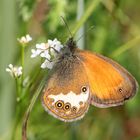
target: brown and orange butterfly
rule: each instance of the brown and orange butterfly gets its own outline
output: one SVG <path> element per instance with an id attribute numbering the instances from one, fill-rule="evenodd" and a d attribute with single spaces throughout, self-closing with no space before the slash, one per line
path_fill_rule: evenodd
<path id="1" fill-rule="evenodd" d="M 99 107 L 103 108 L 116 106 L 124 104 L 125 101 L 131 98 L 137 93 L 138 85 L 134 77 L 130 73 L 117 63 L 110 59 L 101 55 L 87 51 L 78 49 L 74 40 L 71 37 L 66 44 L 64 48 L 59 55 L 57 61 L 54 66 L 50 73 L 48 80 L 43 92 L 42 101 L 44 107 L 50 114 L 59 119 L 63 121 L 69 122 L 78 120 L 84 117 L 85 114 L 88 110 L 90 104 Z"/>

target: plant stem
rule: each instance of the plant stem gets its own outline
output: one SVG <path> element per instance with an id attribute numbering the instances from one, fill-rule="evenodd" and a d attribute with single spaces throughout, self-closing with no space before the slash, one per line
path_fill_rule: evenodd
<path id="1" fill-rule="evenodd" d="M 115 6 L 115 2 L 113 1 L 109 1 L 110 5 L 112 5 L 112 7 L 109 6 L 108 1 L 102 1 L 102 3 L 106 8 L 110 14 L 116 18 L 117 21 L 118 19 L 120 23 L 124 26 L 130 27 L 129 28 L 130 35 L 131 34 L 134 36 L 139 35 L 140 31 L 140 30 L 139 26 L 136 25 L 132 19 L 131 21 L 131 19 L 128 15 L 127 16 L 121 8 L 117 8 L 117 10 L 113 15 L 113 9 Z"/>
<path id="2" fill-rule="evenodd" d="M 19 87 L 18 78 L 15 77 L 16 89 L 16 97 L 19 97 Z"/>
<path id="3" fill-rule="evenodd" d="M 12 133 L 11 140 L 15 140 L 16 129 L 20 118 L 19 119 L 20 111 L 20 103 L 17 99 L 19 98 L 20 99 L 19 95 L 20 93 L 20 87 L 19 80 L 16 76 L 15 78 L 16 88 L 16 104 L 15 115 L 13 124 Z"/>
<path id="4" fill-rule="evenodd" d="M 16 106 L 16 111 L 14 112 L 16 112 L 14 120 L 14 122 L 12 130 L 12 135 L 11 140 L 15 140 L 15 137 L 17 128 L 20 118 L 19 119 L 20 115 L 20 108 L 19 104 L 17 105 Z"/>
<path id="5" fill-rule="evenodd" d="M 90 1 L 89 5 L 85 13 L 81 18 L 79 21 L 77 21 L 76 25 L 73 30 L 72 34 L 75 35 L 75 34 L 79 29 L 86 21 L 95 9 L 98 5 L 100 2 L 100 0 L 93 0 L 92 2 Z"/>
<path id="6" fill-rule="evenodd" d="M 37 90 L 33 96 L 27 110 L 24 117 L 22 128 L 22 140 L 27 140 L 27 132 L 26 134 L 27 130 L 27 125 L 30 113 L 31 112 L 36 101 L 44 85 L 45 81 L 45 79 L 43 79 L 39 86 Z"/>
<path id="7" fill-rule="evenodd" d="M 20 97 L 21 101 L 23 99 L 30 88 L 31 86 L 36 80 L 40 74 L 41 70 L 41 69 L 40 67 L 37 71 L 36 69 L 36 73 L 32 76 L 32 78 L 28 83 L 26 86 L 26 88 L 22 95 Z"/>
<path id="8" fill-rule="evenodd" d="M 77 124 L 79 123 L 75 122 L 73 123 L 71 123 L 70 126 L 71 130 L 70 128 L 71 135 L 70 140 L 78 140 L 77 129 Z"/>
<path id="9" fill-rule="evenodd" d="M 20 102 L 20 96 L 23 95 L 19 92 L 23 92 L 23 87 L 24 73 L 24 48 L 25 48 L 24 44 L 22 44 L 21 49 L 21 60 L 22 72 L 21 79 L 20 79 L 16 77 L 15 76 L 16 90 L 16 94 L 17 92 L 16 97 L 17 97 L 16 100 L 16 104 L 17 102 L 16 107 L 15 113 L 16 112 L 14 120 L 13 128 L 12 132 L 12 136 L 11 139 L 14 140 L 15 140 L 16 129 L 19 121 L 20 120 L 19 116 L 20 117 L 21 110 L 19 109 L 21 108 L 20 104 L 19 100 Z M 19 81 L 20 80 L 22 81 Z"/>
<path id="10" fill-rule="evenodd" d="M 117 49 L 111 54 L 111 57 L 115 57 L 119 55 L 125 51 L 126 51 L 131 48 L 135 46 L 139 43 L 140 43 L 140 35 L 138 36 L 133 39 L 129 41 L 125 44 L 121 46 Z"/>
<path id="11" fill-rule="evenodd" d="M 26 45 L 22 44 L 21 49 L 21 62 L 22 70 L 21 83 L 21 89 L 23 85 L 24 75 L 24 50 L 25 46 Z"/>
<path id="12" fill-rule="evenodd" d="M 85 30 L 84 24 L 83 24 L 78 31 L 76 35 L 77 37 L 78 38 L 82 36 L 82 37 L 79 41 L 78 39 L 77 45 L 77 47 L 78 45 L 80 49 L 84 49 L 85 43 L 85 32 L 84 28 Z M 85 3 L 84 0 L 78 0 L 77 9 L 77 22 L 83 15 L 84 11 L 84 7 Z"/>

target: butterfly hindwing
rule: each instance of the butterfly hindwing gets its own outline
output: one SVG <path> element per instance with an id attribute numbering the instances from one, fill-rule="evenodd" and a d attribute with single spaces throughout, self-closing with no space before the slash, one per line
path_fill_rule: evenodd
<path id="1" fill-rule="evenodd" d="M 137 83 L 136 81 L 130 73 L 129 73 L 117 63 L 112 60 L 101 55 L 100 55 L 86 51 L 82 51 L 77 49 L 77 55 L 82 62 L 86 71 L 90 87 L 91 99 L 91 104 L 92 104 L 98 107 L 108 107 L 120 105 L 124 103 L 124 101 L 132 97 L 133 97 L 136 92 L 137 88 Z"/>
<path id="2" fill-rule="evenodd" d="M 89 87 L 88 83 L 87 76 L 85 73 L 84 68 L 82 64 L 78 59 L 77 57 L 73 56 L 66 58 L 56 63 L 48 80 L 42 96 L 42 102 L 45 109 L 52 115 L 57 118 L 61 120 L 70 122 L 71 121 L 79 119 L 83 117 L 87 111 L 89 106 Z"/>

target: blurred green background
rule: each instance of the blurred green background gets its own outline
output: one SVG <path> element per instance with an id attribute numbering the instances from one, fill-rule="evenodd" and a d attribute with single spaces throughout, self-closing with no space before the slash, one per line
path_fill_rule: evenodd
<path id="1" fill-rule="evenodd" d="M 27 94 L 21 110 L 19 116 L 16 115 L 16 109 L 18 105 L 16 102 L 15 86 L 14 81 L 5 70 L 5 69 L 9 63 L 20 65 L 21 54 L 20 53 L 20 47 L 17 42 L 17 38 L 28 33 L 34 38 L 32 42 L 25 50 L 25 75 L 32 77 L 35 73 L 39 66 L 39 61 L 35 60 L 36 61 L 30 59 L 31 50 L 37 42 L 45 42 L 48 38 L 51 39 L 57 38 L 64 43 L 69 36 L 66 26 L 63 23 L 60 16 L 63 16 L 67 21 L 71 31 L 73 32 L 78 26 L 82 28 L 76 37 L 77 38 L 88 30 L 78 43 L 85 49 L 97 52 L 109 57 L 110 57 L 118 62 L 134 75 L 139 84 L 140 82 L 140 0 L 101 0 L 103 1 L 95 0 L 43 0 L 1 0 L 0 3 L 0 140 L 10 140 L 14 129 L 15 135 L 14 139 L 19 140 L 21 139 L 21 131 L 23 116 L 28 106 L 34 92 L 42 77 L 47 75 L 42 72 L 36 81 L 31 87 Z M 122 106 L 105 109 L 101 109 L 91 106 L 88 112 L 83 119 L 74 123 L 65 123 L 60 121 L 49 115 L 44 110 L 41 104 L 40 97 L 37 101 L 31 113 L 29 120 L 28 129 L 27 131 L 29 140 L 109 140 L 140 140 L 140 91 L 132 100 L 130 100 Z M 13 122 L 15 118 L 18 118 L 19 122 L 16 128 L 13 128 Z M 83 14 L 84 16 L 83 21 L 77 22 L 77 20 Z M 95 29 L 88 31 L 92 25 Z M 94 8 L 91 6 L 95 4 Z"/>

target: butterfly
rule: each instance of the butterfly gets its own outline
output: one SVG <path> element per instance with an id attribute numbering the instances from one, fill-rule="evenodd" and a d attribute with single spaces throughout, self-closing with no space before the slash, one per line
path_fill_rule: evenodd
<path id="1" fill-rule="evenodd" d="M 136 94 L 138 87 L 137 81 L 135 79 L 130 73 L 116 62 L 106 57 L 99 54 L 93 53 L 89 51 L 81 50 L 77 47 L 76 43 L 73 38 L 69 38 L 64 48 L 59 55 L 55 64 L 53 68 L 50 72 L 47 82 L 43 91 L 42 100 L 43 106 L 48 113 L 61 120 L 66 122 L 70 122 L 78 120 L 84 117 L 84 116 L 88 110 L 90 105 L 93 105 L 100 108 L 104 108 L 116 106 L 123 105 L 125 101 L 130 99 Z"/>

